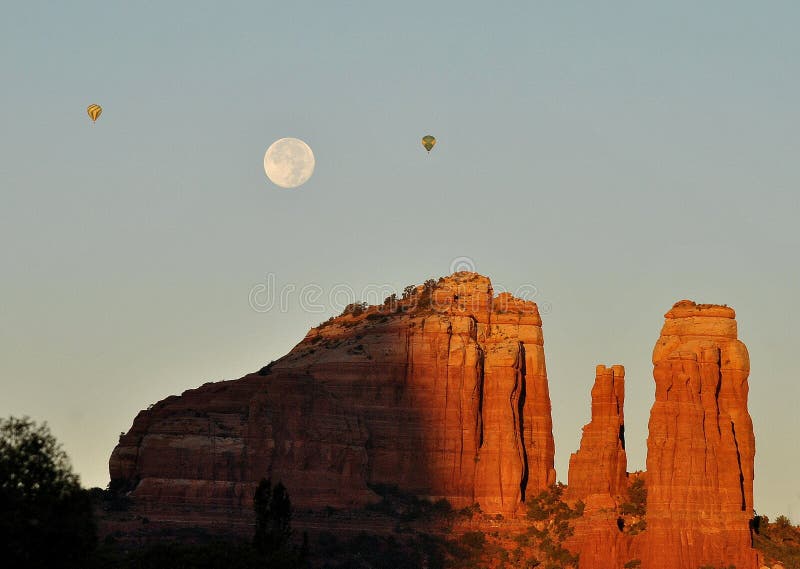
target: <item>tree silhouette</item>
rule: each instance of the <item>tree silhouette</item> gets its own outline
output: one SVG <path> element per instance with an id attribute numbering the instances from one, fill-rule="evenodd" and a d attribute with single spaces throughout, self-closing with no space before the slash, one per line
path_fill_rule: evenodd
<path id="1" fill-rule="evenodd" d="M 279 481 L 273 488 L 270 479 L 262 479 L 257 487 L 254 498 L 254 507 L 256 518 L 256 527 L 254 539 L 254 546 L 258 552 L 264 555 L 272 555 L 285 550 L 289 546 L 292 535 L 291 524 L 292 513 L 290 500 L 285 486 Z"/>
<path id="2" fill-rule="evenodd" d="M 20 418 L 0 419 L 0 513 L 0 549 L 3 553 L 3 561 L 12 567 L 40 568 L 65 567 L 82 567 L 96 544 L 96 534 L 89 493 L 81 489 L 78 478 L 72 471 L 67 455 L 60 447 L 46 424 L 38 425 L 26 417 Z"/>

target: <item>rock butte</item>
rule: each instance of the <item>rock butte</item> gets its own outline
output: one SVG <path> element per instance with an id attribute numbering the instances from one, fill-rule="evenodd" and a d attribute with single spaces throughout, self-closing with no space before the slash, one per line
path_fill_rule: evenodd
<path id="1" fill-rule="evenodd" d="M 594 386 L 591 391 L 591 420 L 584 428 L 579 450 L 570 456 L 568 486 L 565 497 L 570 502 L 582 501 L 585 505 L 584 515 L 576 521 L 574 535 L 567 545 L 580 556 L 580 568 L 606 568 L 620 566 L 630 560 L 631 536 L 619 530 L 617 507 L 625 501 L 628 485 L 627 463 L 624 433 L 624 367 L 616 364 L 610 368 L 598 364 Z"/>
<path id="2" fill-rule="evenodd" d="M 734 311 L 728 307 L 696 304 L 690 301 L 680 301 L 669 311 L 653 353 L 654 375 L 656 385 L 655 402 L 651 411 L 647 444 L 647 530 L 641 547 L 642 565 L 645 569 L 665 569 L 724 564 L 746 569 L 759 567 L 755 551 L 751 547 L 751 536 L 748 524 L 753 515 L 753 489 L 755 445 L 752 422 L 747 408 L 749 357 L 745 346 L 738 338 Z"/>
<path id="3" fill-rule="evenodd" d="M 411 299 L 342 316 L 312 330 L 290 353 L 264 370 L 233 381 L 214 383 L 166 399 L 138 415 L 131 430 L 121 438 L 109 461 L 113 486 L 134 488 L 132 496 L 151 519 L 174 516 L 184 509 L 202 510 L 202 516 L 232 520 L 248 518 L 254 487 L 263 476 L 285 482 L 296 509 L 363 506 L 379 498 L 369 487 L 383 483 L 434 499 L 445 498 L 458 508 L 479 502 L 484 511 L 511 515 L 518 509 L 528 491 L 538 491 L 555 482 L 551 410 L 545 366 L 541 320 L 536 305 L 502 293 L 495 298 L 488 277 L 462 272 L 440 280 L 433 288 L 419 287 Z"/>
<path id="4" fill-rule="evenodd" d="M 358 307 L 311 330 L 289 354 L 259 371 L 237 380 L 212 383 L 168 398 L 140 412 L 109 458 L 112 487 L 129 491 L 138 510 L 151 520 L 250 532 L 252 495 L 260 478 L 284 481 L 297 512 L 362 507 L 379 499 L 373 489 L 386 484 L 431 499 L 447 498 L 456 509 L 478 502 L 484 512 L 520 519 L 526 498 L 554 483 L 552 422 L 540 316 L 536 304 L 503 293 L 495 297 L 488 277 L 463 271 L 416 288 L 412 296 L 373 307 Z M 647 530 L 632 536 L 616 513 L 634 476 L 626 473 L 623 366 L 598 366 L 592 394 L 592 419 L 584 428 L 580 449 L 571 457 L 567 501 L 584 500 L 586 508 L 566 546 L 581 555 L 581 569 L 617 567 L 638 558 L 642 569 L 696 569 L 703 564 L 756 568 L 759 564 L 750 541 L 754 447 L 752 425 L 747 409 L 748 350 L 737 338 L 735 315 L 731 308 L 680 301 L 669 312 L 653 353 L 656 394 L 649 426 L 647 474 Z"/>
<path id="5" fill-rule="evenodd" d="M 735 312 L 730 307 L 695 303 L 684 299 L 665 314 L 665 322 L 653 352 L 654 375 L 656 391 L 649 424 L 646 482 L 647 492 L 646 531 L 626 536 L 622 517 L 614 520 L 616 508 L 625 499 L 621 473 L 625 460 L 622 403 L 624 396 L 624 371 L 619 365 L 609 369 L 599 365 L 592 395 L 592 420 L 584 429 L 580 450 L 570 458 L 568 498 L 586 500 L 586 514 L 579 520 L 569 546 L 580 555 L 580 569 L 619 567 L 638 558 L 642 569 L 694 569 L 704 566 L 756 569 L 760 565 L 751 540 L 749 522 L 753 515 L 753 480 L 755 447 L 752 423 L 747 408 L 749 358 L 745 345 L 737 339 Z M 614 532 L 614 521 L 622 525 Z"/>

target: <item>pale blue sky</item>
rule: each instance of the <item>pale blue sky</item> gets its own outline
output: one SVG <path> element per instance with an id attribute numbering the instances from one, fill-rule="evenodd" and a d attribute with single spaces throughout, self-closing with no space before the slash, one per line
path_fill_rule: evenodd
<path id="1" fill-rule="evenodd" d="M 648 412 L 654 395 L 650 356 L 666 310 L 682 297 L 736 307 L 741 335 L 752 355 L 750 403 L 757 439 L 755 503 L 762 514 L 787 513 L 800 522 L 797 292 L 799 282 L 800 82 L 797 2 L 291 2 L 287 3 L 107 2 L 16 2 L 0 10 L 0 389 L 0 416 L 25 414 L 49 422 L 87 485 L 107 484 L 107 457 L 139 408 L 207 381 L 242 376 L 286 352 L 314 325 L 336 312 L 308 313 L 293 296 L 286 311 L 255 312 L 248 304 L 249 290 L 271 272 L 279 285 L 317 283 L 327 294 L 340 282 L 359 290 L 372 283 L 401 287 L 448 273 L 452 258 L 467 255 L 499 288 L 533 284 L 553 310 L 543 318 L 560 479 L 566 481 L 567 463 L 589 414 L 589 393 L 596 363 L 623 363 L 627 369 L 626 409 L 630 470 L 644 467 Z M 261 162 L 268 144 L 284 136 L 300 137 L 314 148 L 318 164 L 312 180 L 299 190 L 282 190 L 266 182 Z M 440 140 L 428 157 L 418 139 L 429 132 Z M 93 126 L 84 109 L 95 101 L 105 109 Z"/>

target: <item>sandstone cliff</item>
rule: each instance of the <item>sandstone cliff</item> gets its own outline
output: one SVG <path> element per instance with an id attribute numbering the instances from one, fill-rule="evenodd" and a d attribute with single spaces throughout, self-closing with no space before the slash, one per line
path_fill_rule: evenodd
<path id="1" fill-rule="evenodd" d="M 384 307 L 353 306 L 351 311 L 314 329 L 286 356 L 257 373 L 232 381 L 209 384 L 162 401 L 139 414 L 110 457 L 112 486 L 131 489 L 138 507 L 152 519 L 177 520 L 191 511 L 194 523 L 233 523 L 249 516 L 254 485 L 264 476 L 285 482 L 296 509 L 362 506 L 376 499 L 374 485 L 396 485 L 404 491 L 433 498 L 446 498 L 457 508 L 478 502 L 485 512 L 514 514 L 527 492 L 537 491 L 555 482 L 552 424 L 540 317 L 536 305 L 505 294 L 494 297 L 489 279 L 473 273 L 457 273 L 436 283 L 430 281 L 400 300 L 388 299 Z"/>
<path id="2" fill-rule="evenodd" d="M 589 510 L 616 505 L 614 498 L 625 493 L 627 484 L 627 460 L 625 450 L 624 427 L 624 366 L 618 365 L 608 368 L 603 365 L 597 365 L 596 378 L 591 393 L 591 420 L 584 428 L 579 450 L 570 456 L 567 498 L 571 500 L 583 500 Z"/>
<path id="3" fill-rule="evenodd" d="M 621 566 L 630 559 L 631 536 L 619 525 L 625 521 L 619 516 L 618 507 L 625 499 L 628 484 L 624 428 L 624 366 L 616 365 L 609 368 L 603 365 L 597 365 L 594 385 L 591 391 L 591 420 L 584 428 L 579 450 L 571 455 L 569 465 L 569 483 L 565 498 L 570 501 L 582 501 L 585 505 L 583 516 L 575 521 L 575 534 L 568 543 L 571 549 L 579 555 L 581 569 L 602 569 Z"/>
<path id="4" fill-rule="evenodd" d="M 656 391 L 649 424 L 647 464 L 647 528 L 641 551 L 642 569 L 694 568 L 706 565 L 747 569 L 757 567 L 748 524 L 753 515 L 753 475 L 755 447 L 752 423 L 747 409 L 749 358 L 745 345 L 737 339 L 737 328 L 734 310 L 724 306 L 696 304 L 690 301 L 680 301 L 669 312 L 653 352 Z"/>
<path id="5" fill-rule="evenodd" d="M 656 394 L 650 417 L 646 473 L 626 474 L 623 366 L 598 366 L 592 393 L 592 418 L 583 431 L 580 449 L 570 457 L 569 485 L 563 497 L 571 505 L 586 504 L 581 517 L 554 498 L 549 504 L 556 517 L 542 514 L 547 496 L 561 496 L 559 487 L 531 498 L 555 482 L 552 426 L 541 322 L 536 305 L 505 294 L 494 296 L 489 279 L 473 273 L 459 273 L 409 290 L 402 299 L 389 298 L 383 306 L 356 306 L 314 329 L 285 357 L 242 379 L 209 384 L 166 399 L 139 414 L 110 457 L 112 487 L 132 492 L 137 514 L 164 524 L 237 527 L 242 535 L 250 532 L 252 493 L 261 477 L 285 483 L 303 528 L 338 532 L 397 531 L 392 516 L 381 518 L 361 509 L 351 524 L 346 517 L 390 491 L 433 499 L 445 498 L 458 509 L 479 502 L 484 513 L 466 518 L 460 531 L 479 529 L 495 536 L 498 547 L 512 546 L 518 559 L 541 560 L 543 555 L 571 565 L 552 535 L 580 557 L 580 568 L 697 569 L 704 566 L 756 569 L 758 562 L 748 525 L 753 513 L 754 436 L 747 405 L 749 362 L 746 347 L 738 340 L 734 311 L 723 306 L 678 302 L 668 313 L 653 354 Z M 347 509 L 334 521 L 318 521 L 328 507 Z M 527 515 L 519 515 L 527 497 Z"/>

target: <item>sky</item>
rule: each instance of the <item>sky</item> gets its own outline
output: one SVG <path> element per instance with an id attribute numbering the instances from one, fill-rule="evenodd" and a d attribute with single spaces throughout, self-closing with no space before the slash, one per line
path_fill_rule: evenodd
<path id="1" fill-rule="evenodd" d="M 797 297 L 800 199 L 800 68 L 799 3 L 788 1 L 626 2 L 114 2 L 14 2 L 2 7 L 0 28 L 0 416 L 26 415 L 49 424 L 87 487 L 108 484 L 108 458 L 120 434 L 147 405 L 210 381 L 240 377 L 283 355 L 313 326 L 340 312 L 346 298 L 385 286 L 399 291 L 465 263 L 493 279 L 496 290 L 523 291 L 542 306 L 559 478 L 566 482 L 569 454 L 577 450 L 597 363 L 626 365 L 626 434 L 630 471 L 645 468 L 648 413 L 654 399 L 651 354 L 666 312 L 679 299 L 732 305 L 751 358 L 749 406 L 757 438 L 755 504 L 758 513 L 800 520 L 800 467 Z M 310 182 L 294 190 L 278 188 L 264 177 L 265 148 L 281 137 L 296 137 L 309 143 L 318 161 Z M 252 296 L 270 286 L 285 299 L 270 308 Z M 92 102 L 105 109 L 95 125 L 85 112 Z M 419 142 L 426 133 L 439 141 L 429 156 Z M 316 303 L 300 293 L 321 290 Z"/>

